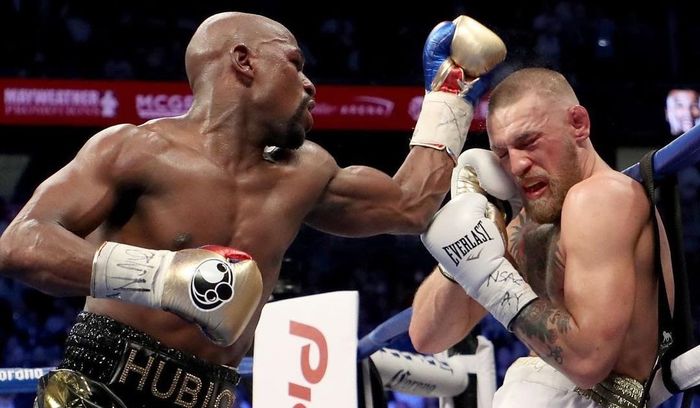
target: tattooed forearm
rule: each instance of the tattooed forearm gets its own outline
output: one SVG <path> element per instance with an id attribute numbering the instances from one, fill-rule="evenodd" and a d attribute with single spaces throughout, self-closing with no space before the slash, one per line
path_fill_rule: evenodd
<path id="1" fill-rule="evenodd" d="M 547 356 L 560 365 L 563 364 L 562 349 L 561 347 L 557 346 L 551 347 L 553 346 L 549 346 L 549 352 Z"/>
<path id="2" fill-rule="evenodd" d="M 520 242 L 521 238 L 521 233 L 523 226 L 526 221 L 525 215 L 521 211 L 521 213 L 517 215 L 517 223 L 513 228 L 510 235 L 510 243 L 511 247 L 515 247 Z"/>
<path id="3" fill-rule="evenodd" d="M 555 307 L 546 300 L 540 299 L 532 303 L 525 308 L 516 319 L 512 327 L 514 331 L 522 341 L 526 343 L 541 357 L 548 361 L 552 361 L 561 365 L 564 361 L 563 349 L 558 343 L 559 337 L 570 330 L 570 315 L 566 312 Z"/>
<path id="4" fill-rule="evenodd" d="M 555 275 L 563 275 L 565 267 L 563 256 L 560 249 L 558 245 L 554 246 L 554 253 L 549 257 L 548 264 L 548 269 L 550 270 L 550 274 Z"/>
<path id="5" fill-rule="evenodd" d="M 511 254 L 514 259 L 519 266 L 523 258 L 523 229 L 527 222 L 527 218 L 522 211 L 517 217 L 517 221 L 510 234 L 509 241 L 509 245 Z"/>

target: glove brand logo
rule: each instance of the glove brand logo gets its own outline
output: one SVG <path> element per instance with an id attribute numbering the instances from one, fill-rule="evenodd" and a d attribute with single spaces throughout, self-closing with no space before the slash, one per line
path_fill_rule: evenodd
<path id="1" fill-rule="evenodd" d="M 214 310 L 230 300 L 233 296 L 234 291 L 233 286 L 233 274 L 229 265 L 226 263 L 216 259 L 210 259 L 201 263 L 196 269 L 191 281 L 190 292 L 190 296 L 193 303 L 196 307 L 202 310 L 209 311 Z"/>
<path id="2" fill-rule="evenodd" d="M 469 253 L 466 259 L 468 261 L 479 259 L 480 256 L 482 251 L 483 251 L 483 248 L 481 248 L 478 252 L 474 253 Z"/>
<path id="3" fill-rule="evenodd" d="M 380 116 L 387 117 L 391 116 L 395 105 L 393 101 L 383 98 L 367 96 L 360 96 L 353 98 L 355 103 L 343 104 L 340 109 L 340 114 L 344 116 Z"/>
<path id="4" fill-rule="evenodd" d="M 481 219 L 469 232 L 454 242 L 442 248 L 456 267 L 464 257 L 469 254 L 469 252 L 478 246 L 493 239 L 483 225 Z M 471 257 L 467 258 L 467 260 L 477 259 L 481 252 L 482 251 Z"/>

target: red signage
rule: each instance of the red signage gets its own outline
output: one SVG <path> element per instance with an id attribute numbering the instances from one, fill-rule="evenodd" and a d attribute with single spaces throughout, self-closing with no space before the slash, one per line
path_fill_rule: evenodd
<path id="1" fill-rule="evenodd" d="M 12 79 L 0 79 L 1 98 L 0 103 L 0 124 L 52 125 L 105 126 L 121 123 L 139 123 L 154 118 L 180 115 L 186 112 L 192 103 L 192 95 L 186 82 L 97 81 Z M 414 126 L 419 113 L 424 92 L 421 87 L 351 86 L 317 85 L 316 106 L 313 112 L 315 129 L 336 130 L 401 130 L 410 131 Z M 475 110 L 472 130 L 483 130 L 486 104 L 483 99 Z"/>

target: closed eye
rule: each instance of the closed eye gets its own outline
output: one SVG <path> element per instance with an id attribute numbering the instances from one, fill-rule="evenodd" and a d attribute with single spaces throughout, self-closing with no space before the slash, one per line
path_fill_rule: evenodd
<path id="1" fill-rule="evenodd" d="M 290 62 L 295 66 L 298 71 L 302 71 L 304 67 L 305 61 L 305 60 L 301 51 L 297 50 L 293 52 L 292 52 L 290 56 L 289 57 Z"/>
<path id="2" fill-rule="evenodd" d="M 539 138 L 539 133 L 526 133 L 516 139 L 513 144 L 514 148 L 521 150 L 531 149 L 536 143 Z"/>
<path id="3" fill-rule="evenodd" d="M 499 159 L 503 159 L 508 156 L 508 152 L 506 149 L 502 149 L 492 148 L 492 150 L 496 155 Z"/>

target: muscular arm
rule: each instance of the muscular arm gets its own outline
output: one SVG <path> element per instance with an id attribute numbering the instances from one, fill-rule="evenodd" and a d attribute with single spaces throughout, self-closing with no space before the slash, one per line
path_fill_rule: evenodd
<path id="1" fill-rule="evenodd" d="M 321 230 L 338 235 L 359 237 L 387 233 L 418 233 L 423 231 L 443 200 L 446 193 L 449 189 L 450 178 L 454 163 L 445 152 L 415 145 L 411 150 L 403 164 L 393 178 L 376 169 L 363 166 L 355 166 L 339 169 L 328 185 L 317 206 L 306 220 L 310 225 Z"/>
<path id="2" fill-rule="evenodd" d="M 445 278 L 436 268 L 424 281 L 418 289 L 413 302 L 413 311 L 409 329 L 409 335 L 416 350 L 423 353 L 437 353 L 445 350 L 462 340 L 487 313 L 479 304 L 469 297 L 461 286 Z"/>
<path id="3" fill-rule="evenodd" d="M 81 150 L 72 161 L 41 184 L 35 191 L 32 197 L 8 227 L 0 239 L 0 273 L 21 281 L 45 293 L 57 296 L 89 296 L 92 259 L 96 249 L 95 245 L 83 239 L 105 219 L 115 200 L 115 187 L 112 181 L 112 169 L 119 153 L 120 143 L 127 131 L 122 127 L 108 129 L 92 138 Z"/>
<path id="4" fill-rule="evenodd" d="M 637 277 L 635 271 L 635 247 L 648 220 L 648 204 L 640 187 L 618 179 L 600 178 L 596 180 L 590 179 L 572 188 L 565 201 L 562 216 L 560 246 L 565 252 L 565 262 L 560 252 L 551 258 L 549 268 L 565 268 L 564 305 L 557 306 L 544 299 L 538 299 L 523 310 L 511 327 L 517 336 L 541 357 L 564 373 L 581 387 L 591 387 L 606 377 L 612 369 L 618 357 L 632 317 Z"/>

